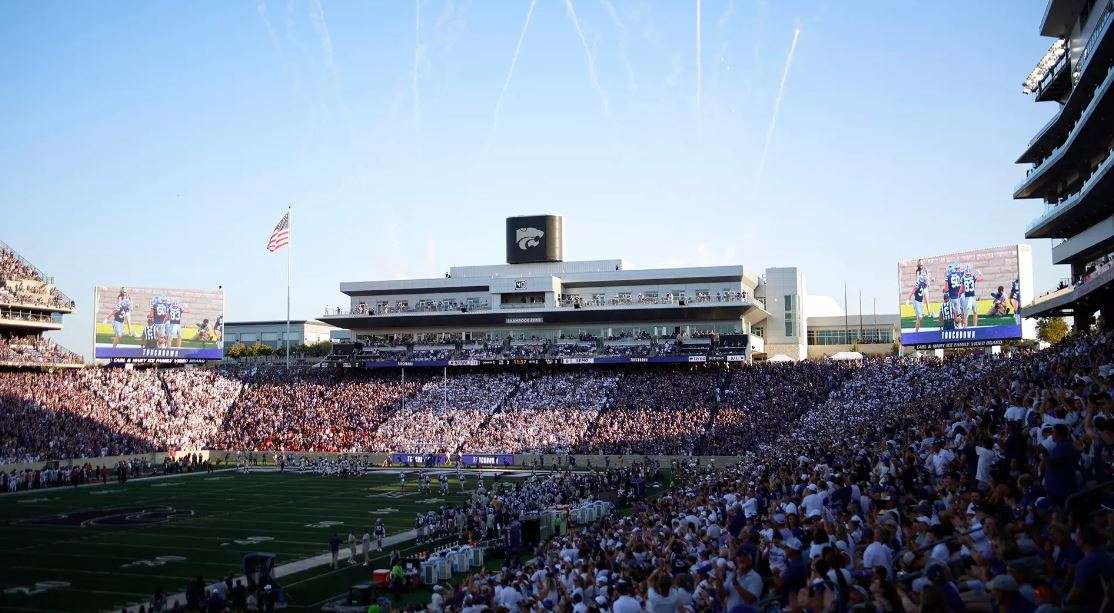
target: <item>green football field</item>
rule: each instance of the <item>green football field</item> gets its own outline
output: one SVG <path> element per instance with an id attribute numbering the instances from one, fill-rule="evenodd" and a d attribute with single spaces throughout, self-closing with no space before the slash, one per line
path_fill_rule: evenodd
<path id="1" fill-rule="evenodd" d="M 345 540 L 350 529 L 359 537 L 381 517 L 389 535 L 412 529 L 415 513 L 463 501 L 476 484 L 472 475 L 466 478 L 467 491 L 462 491 L 454 473 L 450 480 L 450 494 L 441 498 L 435 479 L 432 493 L 417 493 L 415 475 L 409 477 L 402 497 L 395 472 L 348 478 L 268 472 L 245 474 L 220 472 L 159 479 L 134 480 L 122 487 L 112 482 L 107 486 L 39 490 L 19 495 L 0 495 L 0 523 L 3 527 L 3 547 L 0 552 L 0 611 L 119 611 L 124 605 L 145 601 L 160 587 L 168 595 L 183 591 L 188 581 L 201 574 L 208 583 L 231 572 L 240 575 L 243 554 L 256 551 L 276 554 L 276 566 L 326 553 L 334 529 Z M 323 602 L 344 594 L 350 585 L 369 579 L 369 568 L 343 565 L 335 571 L 325 565 L 281 578 L 291 610 L 318 610 Z M 371 563 L 371 569 L 385 566 L 385 557 Z M 405 549 L 413 547 L 411 540 L 395 547 Z M 490 488 L 491 475 L 484 478 Z"/>
<path id="2" fill-rule="evenodd" d="M 980 315 L 978 323 L 979 328 L 992 326 L 1007 325 L 1012 326 L 1017 324 L 1013 314 L 1005 316 L 996 316 Z M 934 311 L 926 312 L 925 316 L 922 320 L 922 329 L 927 328 L 937 328 L 941 325 L 938 318 L 939 312 L 939 303 L 936 303 Z M 915 328 L 916 320 L 915 316 L 901 317 L 901 329 L 906 330 L 911 330 Z M 973 317 L 969 317 L 969 323 L 973 324 Z"/>

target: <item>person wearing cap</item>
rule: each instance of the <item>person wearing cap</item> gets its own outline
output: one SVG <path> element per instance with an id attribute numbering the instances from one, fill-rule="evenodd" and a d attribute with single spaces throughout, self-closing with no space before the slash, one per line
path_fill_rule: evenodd
<path id="1" fill-rule="evenodd" d="M 1035 610 L 1035 606 L 1019 594 L 1017 581 L 1009 574 L 999 574 L 987 583 L 987 588 L 991 593 L 1000 613 L 1030 613 Z"/>
<path id="2" fill-rule="evenodd" d="M 436 584 L 432 587 L 431 594 L 431 599 L 427 609 L 431 613 L 443 613 L 444 609 L 444 605 L 443 586 Z"/>
<path id="3" fill-rule="evenodd" d="M 803 545 L 800 540 L 794 537 L 786 540 L 784 544 L 787 557 L 785 570 L 781 574 L 778 589 L 779 600 L 783 606 L 790 606 L 792 597 L 807 585 L 810 569 L 808 563 L 802 559 L 801 552 Z"/>

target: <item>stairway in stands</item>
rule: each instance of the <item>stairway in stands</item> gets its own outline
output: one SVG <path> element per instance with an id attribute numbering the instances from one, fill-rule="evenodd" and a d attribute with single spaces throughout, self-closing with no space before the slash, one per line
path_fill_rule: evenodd
<path id="1" fill-rule="evenodd" d="M 702 430 L 702 434 L 696 442 L 690 452 L 695 455 L 702 451 L 706 443 L 707 435 L 711 430 L 719 412 L 720 408 L 720 402 L 713 402 L 709 413 L 709 417 Z M 729 387 L 734 376 L 735 370 L 727 370 L 720 379 L 715 388 L 717 397 L 722 400 L 726 395 L 726 391 Z"/>
<path id="2" fill-rule="evenodd" d="M 517 395 L 523 385 L 520 379 L 509 392 L 505 395 L 484 420 L 466 439 L 461 441 L 453 451 L 458 454 L 464 451 L 464 446 L 468 441 L 467 439 L 476 434 L 485 431 L 493 416 L 501 412 L 511 398 Z"/>

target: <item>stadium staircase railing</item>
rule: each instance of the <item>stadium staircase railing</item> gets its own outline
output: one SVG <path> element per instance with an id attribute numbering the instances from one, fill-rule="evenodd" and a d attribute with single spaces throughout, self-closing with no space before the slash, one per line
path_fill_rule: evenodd
<path id="1" fill-rule="evenodd" d="M 702 451 L 706 445 L 708 433 L 710 432 L 720 409 L 720 402 L 714 402 L 709 413 L 709 417 L 702 430 L 702 434 L 695 443 L 692 452 L 694 455 Z M 716 386 L 716 390 L 720 399 L 723 399 L 734 375 L 734 371 L 727 371 L 722 376 Z"/>
<path id="2" fill-rule="evenodd" d="M 481 424 L 473 433 L 477 433 L 485 431 L 493 416 L 503 411 L 504 408 L 511 398 L 517 395 L 521 387 L 521 382 L 516 382 L 514 386 L 509 393 L 505 395 L 495 407 L 485 418 Z M 463 439 L 453 451 L 458 454 L 462 452 L 465 446 L 469 441 Z"/>

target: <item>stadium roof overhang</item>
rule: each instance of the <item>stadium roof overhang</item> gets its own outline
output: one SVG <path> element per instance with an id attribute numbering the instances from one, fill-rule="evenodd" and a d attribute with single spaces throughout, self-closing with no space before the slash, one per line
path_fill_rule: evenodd
<path id="1" fill-rule="evenodd" d="M 1080 14 L 1086 0 L 1049 0 L 1042 21 L 1040 30 L 1041 36 L 1056 37 L 1061 37 L 1069 33 Z"/>
<path id="2" fill-rule="evenodd" d="M 625 308 L 600 308 L 522 309 L 491 311 L 434 313 L 410 313 L 375 315 L 353 315 L 323 316 L 321 320 L 338 327 L 352 330 L 385 329 L 399 330 L 412 329 L 477 327 L 519 327 L 525 325 L 588 325 L 661 322 L 676 323 L 738 320 L 744 317 L 751 321 L 759 321 L 769 315 L 757 304 L 737 304 L 698 305 L 682 306 L 675 305 Z"/>

